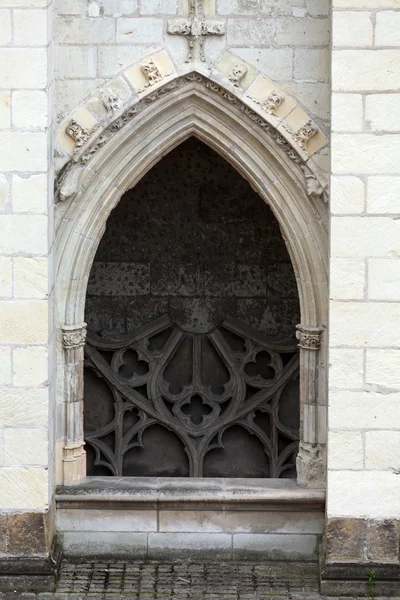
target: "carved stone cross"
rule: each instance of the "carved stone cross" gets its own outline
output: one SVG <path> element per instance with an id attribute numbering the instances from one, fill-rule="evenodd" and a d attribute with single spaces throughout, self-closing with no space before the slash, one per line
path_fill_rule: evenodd
<path id="1" fill-rule="evenodd" d="M 204 12 L 204 0 L 189 0 L 189 19 L 182 18 L 169 21 L 167 30 L 170 35 L 182 35 L 187 37 L 189 48 L 186 62 L 192 62 L 196 48 L 198 48 L 200 61 L 205 62 L 204 45 L 206 37 L 210 35 L 221 36 L 225 34 L 226 22 L 213 19 L 206 19 Z"/>

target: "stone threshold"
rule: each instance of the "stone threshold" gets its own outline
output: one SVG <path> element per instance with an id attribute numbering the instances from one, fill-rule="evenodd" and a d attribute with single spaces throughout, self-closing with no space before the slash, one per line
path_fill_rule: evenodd
<path id="1" fill-rule="evenodd" d="M 220 510 L 226 508 L 237 510 L 283 510 L 324 510 L 326 489 L 311 489 L 300 486 L 293 479 L 243 479 L 203 478 L 199 479 L 148 477 L 88 477 L 72 486 L 58 486 L 56 493 L 56 503 L 59 508 L 71 508 L 112 505 L 116 508 L 192 508 L 200 507 L 204 510 L 216 508 Z"/>

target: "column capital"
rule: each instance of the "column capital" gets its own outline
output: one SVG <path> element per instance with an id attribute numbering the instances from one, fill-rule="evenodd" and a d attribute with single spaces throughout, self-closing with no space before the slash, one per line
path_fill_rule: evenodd
<path id="1" fill-rule="evenodd" d="M 86 323 L 79 325 L 63 325 L 61 328 L 62 334 L 62 338 L 63 348 L 67 349 L 83 347 L 85 344 L 87 329 Z"/>
<path id="2" fill-rule="evenodd" d="M 321 344 L 321 340 L 324 329 L 323 327 L 318 327 L 299 324 L 296 327 L 296 337 L 299 341 L 298 347 L 309 350 L 319 350 Z"/>

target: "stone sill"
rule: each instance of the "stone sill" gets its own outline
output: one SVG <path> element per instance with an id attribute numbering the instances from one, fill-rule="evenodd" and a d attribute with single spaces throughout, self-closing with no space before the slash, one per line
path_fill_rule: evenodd
<path id="1" fill-rule="evenodd" d="M 59 486 L 56 491 L 56 500 L 58 508 L 73 508 L 111 505 L 116 508 L 167 508 L 192 509 L 198 507 L 204 509 L 220 509 L 249 510 L 250 506 L 252 510 L 323 510 L 325 503 L 325 489 L 310 489 L 299 486 L 293 479 L 242 479 L 202 478 L 196 479 L 172 478 L 88 477 L 73 486 Z"/>

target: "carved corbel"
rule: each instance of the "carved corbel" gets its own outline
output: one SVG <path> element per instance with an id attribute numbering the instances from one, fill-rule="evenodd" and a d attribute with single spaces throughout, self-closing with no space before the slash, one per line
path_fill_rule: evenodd
<path id="1" fill-rule="evenodd" d="M 299 341 L 299 347 L 308 350 L 319 350 L 321 343 L 321 338 L 323 330 L 322 328 L 309 326 L 297 325 L 296 337 Z"/>
<path id="2" fill-rule="evenodd" d="M 322 198 L 325 203 L 329 202 L 328 201 L 328 195 L 327 191 L 316 177 L 306 165 L 302 165 L 301 167 L 303 171 L 305 179 L 306 187 L 308 196 L 312 198 Z"/>
<path id="3" fill-rule="evenodd" d="M 145 85 L 143 89 L 138 91 L 144 91 L 144 88 L 150 87 L 154 85 L 163 79 L 163 75 L 152 57 L 145 62 L 141 63 L 140 68 L 146 80 Z"/>

